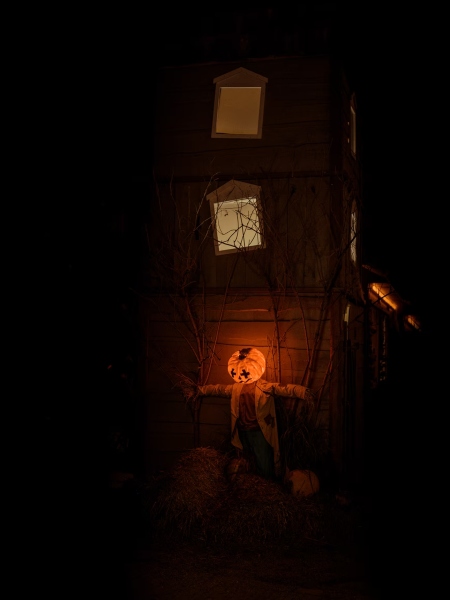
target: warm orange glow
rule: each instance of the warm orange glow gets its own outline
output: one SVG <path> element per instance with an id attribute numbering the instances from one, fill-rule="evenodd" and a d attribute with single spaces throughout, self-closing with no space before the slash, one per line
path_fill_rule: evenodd
<path id="1" fill-rule="evenodd" d="M 264 355 L 256 348 L 249 347 L 236 351 L 230 358 L 228 362 L 228 372 L 236 383 L 252 383 L 258 380 L 265 371 L 266 363 Z"/>
<path id="2" fill-rule="evenodd" d="M 406 321 L 410 326 L 419 331 L 421 330 L 419 321 L 418 320 L 415 316 L 411 315 L 407 315 L 405 318 Z"/>
<path id="3" fill-rule="evenodd" d="M 395 291 L 393 287 L 389 284 L 375 283 L 370 284 L 370 289 L 376 294 L 377 298 L 386 303 L 390 307 L 395 310 L 399 308 L 398 304 L 394 298 Z"/>

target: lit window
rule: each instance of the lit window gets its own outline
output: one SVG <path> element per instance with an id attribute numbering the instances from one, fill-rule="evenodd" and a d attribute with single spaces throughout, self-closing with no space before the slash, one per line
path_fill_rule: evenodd
<path id="1" fill-rule="evenodd" d="M 219 92 L 216 125 L 216 134 L 244 134 L 257 135 L 258 130 L 261 90 L 261 88 L 252 88 L 222 87 Z"/>
<path id="2" fill-rule="evenodd" d="M 351 98 L 350 111 L 350 143 L 352 155 L 355 157 L 356 155 L 356 104 L 355 95 L 353 94 Z"/>
<path id="3" fill-rule="evenodd" d="M 266 78 L 243 68 L 240 68 L 214 79 L 216 87 L 213 122 L 211 134 L 213 138 L 261 138 L 264 109 Z"/>
<path id="4" fill-rule="evenodd" d="M 246 249 L 255 249 L 263 247 L 263 242 L 261 216 L 261 208 L 259 199 L 260 187 L 242 182 L 232 180 L 207 196 L 210 203 L 211 213 L 214 229 L 214 242 L 216 255 L 233 253 Z"/>

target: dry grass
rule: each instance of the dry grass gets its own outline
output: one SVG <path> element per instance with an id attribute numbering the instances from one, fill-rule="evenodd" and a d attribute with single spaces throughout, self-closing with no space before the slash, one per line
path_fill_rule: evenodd
<path id="1" fill-rule="evenodd" d="M 206 535 L 212 541 L 222 543 L 236 543 L 241 546 L 245 545 L 290 538 L 297 535 L 314 535 L 317 510 L 315 503 L 305 498 L 300 500 L 289 494 L 280 484 L 269 481 L 250 473 L 237 475 L 213 509 L 212 518 L 208 521 Z"/>
<path id="2" fill-rule="evenodd" d="M 242 547 L 275 542 L 288 542 L 314 539 L 321 542 L 332 536 L 342 516 L 338 510 L 323 501 L 321 496 L 297 497 L 290 494 L 288 488 L 279 483 L 268 481 L 251 473 L 239 473 L 231 480 L 227 478 L 226 471 L 230 458 L 214 448 L 198 448 L 186 452 L 171 472 L 154 484 L 151 489 L 152 498 L 146 509 L 154 534 L 181 540 L 196 540 L 222 546 L 238 545 Z"/>
<path id="3" fill-rule="evenodd" d="M 220 498 L 226 491 L 228 483 L 226 478 L 225 471 L 228 460 L 227 456 L 211 448 L 196 448 L 185 453 L 170 473 L 151 508 L 151 516 L 157 528 L 162 529 L 167 533 L 177 533 L 182 537 L 186 538 L 202 530 L 204 524 L 209 518 Z"/>

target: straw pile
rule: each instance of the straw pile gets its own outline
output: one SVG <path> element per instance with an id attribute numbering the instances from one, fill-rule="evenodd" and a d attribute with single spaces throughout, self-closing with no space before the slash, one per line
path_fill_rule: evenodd
<path id="1" fill-rule="evenodd" d="M 253 545 L 262 542 L 270 542 L 314 535 L 316 530 L 317 510 L 316 504 L 306 499 L 299 499 L 289 494 L 285 488 L 277 483 L 269 481 L 250 473 L 237 475 L 215 507 L 213 514 L 213 518 L 209 521 L 206 534 L 211 541 L 223 543 L 236 543 L 240 546 Z"/>
<path id="2" fill-rule="evenodd" d="M 225 472 L 228 459 L 224 454 L 212 448 L 204 447 L 187 451 L 180 459 L 170 474 L 153 505 L 151 513 L 159 529 L 163 529 L 167 533 L 177 533 L 184 537 L 188 537 L 195 533 L 200 533 L 221 496 L 226 491 L 227 483 Z"/>
<path id="3" fill-rule="evenodd" d="M 166 536 L 175 534 L 184 538 L 195 538 L 214 543 L 244 545 L 303 537 L 315 537 L 318 533 L 318 525 L 320 518 L 318 505 L 313 499 L 295 497 L 281 484 L 269 481 L 251 473 L 239 473 L 230 481 L 226 474 L 229 457 L 213 448 L 198 448 L 186 452 L 172 471 L 153 504 L 151 512 L 156 528 Z"/>

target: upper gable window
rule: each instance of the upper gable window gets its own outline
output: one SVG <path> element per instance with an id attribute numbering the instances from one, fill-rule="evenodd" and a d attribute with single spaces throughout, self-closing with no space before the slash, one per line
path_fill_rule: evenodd
<path id="1" fill-rule="evenodd" d="M 351 98 L 350 107 L 350 146 L 353 157 L 356 157 L 356 149 L 357 151 L 356 142 L 356 105 L 355 94 L 352 94 Z"/>
<path id="2" fill-rule="evenodd" d="M 211 137 L 216 138 L 254 138 L 258 139 L 262 137 L 262 130 L 265 96 L 265 89 L 268 79 L 262 76 L 243 68 L 239 68 L 213 80 L 216 86 L 215 94 L 214 111 Z"/>
<path id="3" fill-rule="evenodd" d="M 253 185 L 238 181 L 232 180 L 206 196 L 209 201 L 214 230 L 214 243 L 216 255 L 235 253 L 241 250 L 261 248 L 264 246 L 263 242 L 260 197 L 260 186 Z"/>

